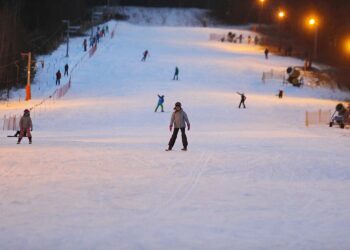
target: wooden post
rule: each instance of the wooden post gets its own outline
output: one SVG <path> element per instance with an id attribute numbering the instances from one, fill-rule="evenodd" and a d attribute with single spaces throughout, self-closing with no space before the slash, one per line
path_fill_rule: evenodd
<path id="1" fill-rule="evenodd" d="M 309 111 L 306 111 L 305 122 L 306 127 L 310 126 L 309 125 L 308 112 Z"/>

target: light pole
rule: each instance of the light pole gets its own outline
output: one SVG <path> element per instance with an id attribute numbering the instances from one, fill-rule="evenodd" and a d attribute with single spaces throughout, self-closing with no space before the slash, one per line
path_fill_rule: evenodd
<path id="1" fill-rule="evenodd" d="M 31 98 L 31 87 L 30 83 L 31 79 L 31 52 L 27 52 L 29 53 L 21 53 L 21 54 L 23 57 L 26 56 L 28 57 L 27 74 L 27 78 L 26 93 L 26 101 L 30 100 Z"/>
<path id="2" fill-rule="evenodd" d="M 278 46 L 279 51 L 281 51 L 282 43 L 282 23 L 284 20 L 286 16 L 286 15 L 285 11 L 281 10 L 278 13 L 278 24 L 279 40 L 279 48 Z"/>
<path id="3" fill-rule="evenodd" d="M 66 37 L 67 41 L 66 56 L 67 57 L 69 57 L 69 41 L 70 25 L 70 21 L 68 20 L 62 20 L 63 23 L 67 24 L 67 39 Z"/>
<path id="4" fill-rule="evenodd" d="M 261 28 L 262 18 L 263 14 L 263 10 L 265 2 L 265 0 L 259 0 L 260 5 L 259 18 L 258 16 L 259 21 L 258 19 L 259 24 L 259 28 Z"/>
<path id="5" fill-rule="evenodd" d="M 309 18 L 308 22 L 309 26 L 315 29 L 314 34 L 314 46 L 313 55 L 314 59 L 317 59 L 318 57 L 318 22 L 316 18 L 312 17 L 310 18 Z"/>

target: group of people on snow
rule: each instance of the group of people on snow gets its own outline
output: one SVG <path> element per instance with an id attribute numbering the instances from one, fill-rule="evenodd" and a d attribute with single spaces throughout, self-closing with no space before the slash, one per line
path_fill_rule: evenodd
<path id="1" fill-rule="evenodd" d="M 56 73 L 56 86 L 59 86 L 60 85 L 60 81 L 62 77 L 61 71 L 59 69 Z M 64 69 L 64 76 L 68 76 L 69 74 L 69 65 L 67 64 L 65 64 Z"/>
<path id="2" fill-rule="evenodd" d="M 243 43 L 244 39 L 245 39 L 243 35 L 244 34 L 237 35 L 236 33 L 228 32 L 229 33 L 225 36 L 221 38 L 221 42 L 225 42 L 226 41 L 232 43 Z M 258 45 L 260 41 L 260 38 L 256 35 L 255 34 L 254 38 L 250 35 L 248 35 L 247 38 L 247 43 L 250 44 L 255 43 L 253 44 Z"/>

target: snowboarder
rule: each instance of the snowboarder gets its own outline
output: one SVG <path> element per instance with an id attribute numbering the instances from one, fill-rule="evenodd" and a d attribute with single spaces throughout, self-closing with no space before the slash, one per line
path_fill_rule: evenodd
<path id="1" fill-rule="evenodd" d="M 173 80 L 178 80 L 179 70 L 177 66 L 176 66 L 174 75 Z"/>
<path id="2" fill-rule="evenodd" d="M 265 59 L 268 60 L 269 53 L 269 49 L 267 47 L 264 52 L 265 56 Z"/>
<path id="3" fill-rule="evenodd" d="M 143 54 L 143 57 L 141 61 L 146 61 L 147 56 L 149 56 L 149 54 L 148 50 L 145 50 Z"/>
<path id="4" fill-rule="evenodd" d="M 67 76 L 70 74 L 68 73 L 69 67 L 67 63 L 64 68 L 64 76 L 68 75 Z"/>
<path id="5" fill-rule="evenodd" d="M 84 39 L 83 43 L 84 51 L 85 53 L 87 50 L 87 39 Z"/>
<path id="6" fill-rule="evenodd" d="M 246 108 L 245 104 L 245 100 L 247 99 L 244 93 L 241 93 L 237 92 L 237 94 L 241 96 L 241 100 L 239 105 L 238 108 L 240 109 L 243 104 L 243 106 L 244 110 Z"/>
<path id="7" fill-rule="evenodd" d="M 158 98 L 159 98 L 157 106 L 155 110 L 156 113 L 159 107 L 161 107 L 161 112 L 164 112 L 164 106 L 163 108 L 164 99 L 164 95 L 159 95 L 158 93 Z"/>
<path id="8" fill-rule="evenodd" d="M 61 73 L 59 69 L 56 73 L 56 85 L 60 85 Z"/>
<path id="9" fill-rule="evenodd" d="M 25 134 L 26 134 L 29 140 L 29 144 L 32 144 L 32 139 L 31 132 L 33 129 L 32 121 L 30 117 L 30 112 L 27 108 L 25 111 L 24 109 L 24 114 L 20 120 L 20 124 L 19 122 L 20 128 L 20 134 L 18 139 L 17 144 L 20 144 L 21 141 Z"/>
<path id="10" fill-rule="evenodd" d="M 187 114 L 183 110 L 180 102 L 177 102 L 175 105 L 174 111 L 171 117 L 170 126 L 169 125 L 169 129 L 171 132 L 174 126 L 174 130 L 171 138 L 168 145 L 168 149 L 165 150 L 167 151 L 171 151 L 176 141 L 179 130 L 181 130 L 183 147 L 181 151 L 187 151 L 188 144 L 187 137 L 185 132 L 186 128 L 186 124 L 189 131 L 190 129 L 190 123 Z"/>

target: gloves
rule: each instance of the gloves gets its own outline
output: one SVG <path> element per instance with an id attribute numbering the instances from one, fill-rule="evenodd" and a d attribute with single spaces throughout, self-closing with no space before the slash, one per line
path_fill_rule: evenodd
<path id="1" fill-rule="evenodd" d="M 170 125 L 169 128 L 170 131 L 172 131 L 173 125 Z"/>
<path id="2" fill-rule="evenodd" d="M 190 129 L 190 124 L 188 124 L 187 126 L 188 128 L 188 132 Z"/>

